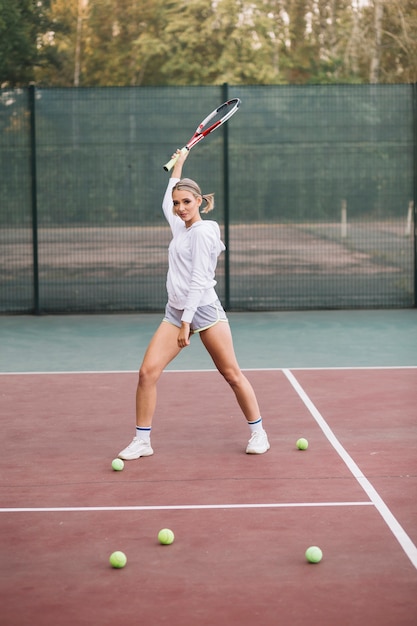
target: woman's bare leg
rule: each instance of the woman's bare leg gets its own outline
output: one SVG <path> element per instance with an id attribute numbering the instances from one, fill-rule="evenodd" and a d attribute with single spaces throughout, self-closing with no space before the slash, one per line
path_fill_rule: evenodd
<path id="1" fill-rule="evenodd" d="M 162 322 L 150 342 L 145 354 L 139 373 L 139 377 L 136 394 L 136 418 L 137 432 L 142 436 L 135 436 L 129 445 L 119 453 L 119 457 L 125 460 L 132 460 L 144 456 L 149 456 L 153 454 L 153 450 L 150 444 L 150 431 L 155 410 L 157 397 L 157 383 L 164 369 L 181 350 L 178 346 L 178 335 L 179 329 L 170 323 Z"/>
<path id="2" fill-rule="evenodd" d="M 260 412 L 256 396 L 252 386 L 240 368 L 235 355 L 232 336 L 230 329 L 229 324 L 225 322 L 220 322 L 206 330 L 201 332 L 200 335 L 202 341 L 217 368 L 234 391 L 238 403 L 248 422 L 259 420 Z"/>
<path id="3" fill-rule="evenodd" d="M 217 368 L 234 391 L 237 401 L 245 416 L 252 433 L 246 448 L 246 454 L 264 454 L 270 447 L 267 435 L 262 425 L 262 420 L 256 396 L 252 386 L 240 369 L 234 351 L 232 336 L 228 322 L 219 322 L 210 328 L 200 333 L 201 339 L 212 358 Z"/>
<path id="4" fill-rule="evenodd" d="M 157 393 L 157 383 L 165 367 L 178 355 L 181 350 L 178 346 L 177 341 L 179 329 L 175 326 L 166 322 L 162 322 L 152 338 L 147 349 L 140 369 L 136 395 L 136 426 L 147 427 L 151 426 L 156 405 Z"/>

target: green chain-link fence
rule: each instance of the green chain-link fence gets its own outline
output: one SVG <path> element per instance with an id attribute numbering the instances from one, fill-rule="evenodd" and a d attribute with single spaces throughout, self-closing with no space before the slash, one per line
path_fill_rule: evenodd
<path id="1" fill-rule="evenodd" d="M 160 207 L 168 176 L 161 168 L 176 147 L 183 146 L 202 117 L 228 97 L 239 96 L 243 102 L 239 111 L 228 123 L 194 149 L 186 163 L 185 175 L 197 180 L 204 192 L 216 192 L 216 211 L 210 217 L 219 221 L 227 247 L 218 267 L 218 292 L 228 310 L 270 310 L 415 306 L 416 279 L 414 213 L 416 190 L 416 85 L 222 86 L 216 87 L 163 87 L 0 90 L 0 312 L 7 313 L 139 311 L 161 311 L 166 301 L 165 282 L 169 235 Z"/>

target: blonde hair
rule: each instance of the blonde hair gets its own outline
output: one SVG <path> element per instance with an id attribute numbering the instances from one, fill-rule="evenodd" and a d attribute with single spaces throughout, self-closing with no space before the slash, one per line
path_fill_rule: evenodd
<path id="1" fill-rule="evenodd" d="M 201 190 L 199 186 L 196 182 L 191 179 L 187 178 L 183 178 L 173 186 L 172 193 L 176 190 L 181 191 L 188 191 L 194 195 L 195 198 L 200 197 L 206 202 L 206 206 L 200 211 L 203 213 L 207 213 L 214 209 L 214 193 L 206 194 L 202 194 Z M 173 211 L 175 214 L 175 210 L 173 207 Z"/>

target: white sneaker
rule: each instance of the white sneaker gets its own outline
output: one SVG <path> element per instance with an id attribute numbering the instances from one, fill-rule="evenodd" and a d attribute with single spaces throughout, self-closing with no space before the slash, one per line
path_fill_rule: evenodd
<path id="1" fill-rule="evenodd" d="M 267 434 L 264 430 L 262 431 L 257 431 L 253 432 L 249 440 L 246 450 L 246 454 L 262 454 L 268 451 L 270 447 L 268 439 Z"/>
<path id="2" fill-rule="evenodd" d="M 118 457 L 124 460 L 130 460 L 137 459 L 143 456 L 149 456 L 153 455 L 154 451 L 149 443 L 135 437 L 134 437 L 131 443 L 124 449 L 118 454 Z"/>

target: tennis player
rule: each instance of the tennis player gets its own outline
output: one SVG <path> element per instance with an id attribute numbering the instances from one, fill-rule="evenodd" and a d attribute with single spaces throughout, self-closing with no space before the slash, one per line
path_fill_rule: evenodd
<path id="1" fill-rule="evenodd" d="M 229 384 L 246 419 L 250 430 L 250 438 L 246 448 L 247 454 L 263 454 L 270 448 L 254 390 L 240 368 L 235 355 L 232 337 L 226 314 L 215 291 L 215 271 L 218 257 L 225 247 L 220 237 L 220 229 L 216 221 L 203 220 L 201 214 L 211 211 L 214 206 L 214 194 L 203 195 L 197 183 L 190 179 L 181 178 L 183 165 L 189 153 L 178 150 L 173 156 L 178 155 L 163 201 L 163 211 L 172 231 L 172 239 L 169 246 L 169 265 L 167 279 L 168 300 L 163 320 L 153 336 L 147 349 L 140 369 L 136 397 L 136 433 L 131 443 L 118 454 L 121 459 L 130 460 L 152 455 L 151 430 L 157 395 L 157 383 L 164 369 L 190 342 L 190 335 L 198 333 L 218 370 Z"/>

